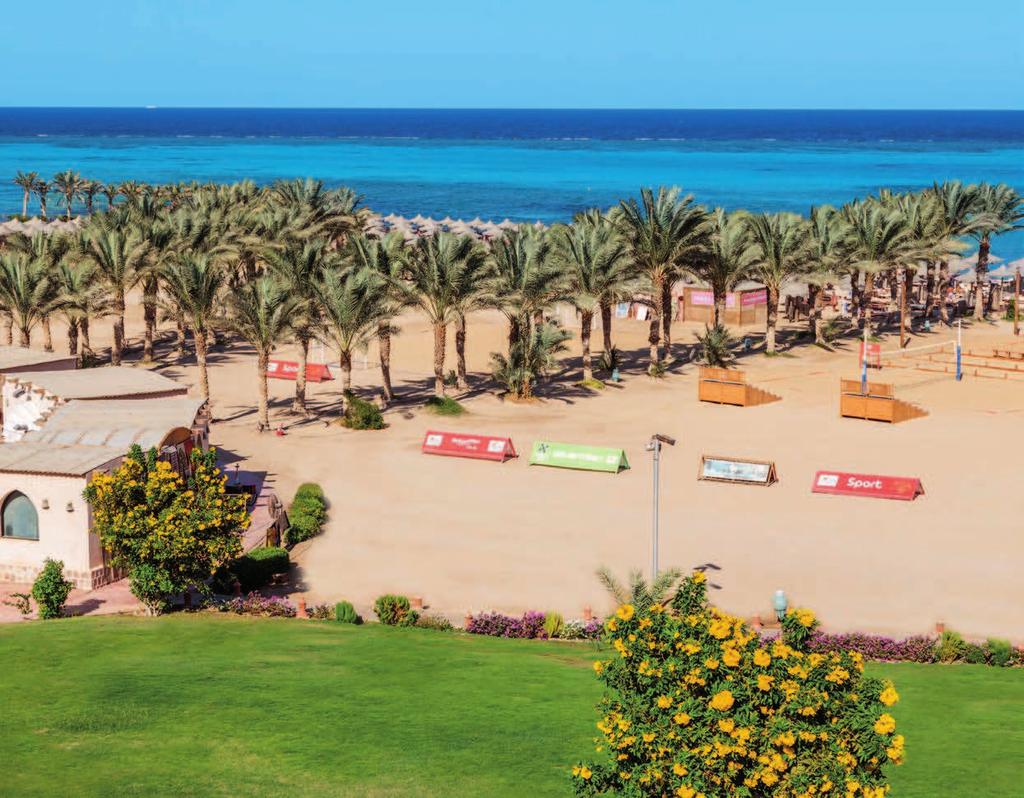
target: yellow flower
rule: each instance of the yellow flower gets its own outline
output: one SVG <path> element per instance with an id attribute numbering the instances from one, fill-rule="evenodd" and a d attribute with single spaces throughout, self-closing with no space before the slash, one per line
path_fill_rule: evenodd
<path id="1" fill-rule="evenodd" d="M 771 664 L 771 657 L 768 652 L 762 649 L 758 649 L 754 654 L 753 658 L 754 664 L 760 667 L 765 667 Z"/>
<path id="2" fill-rule="evenodd" d="M 579 776 L 586 781 L 590 779 L 592 775 L 592 771 L 588 767 L 584 766 L 580 768 Z"/>
<path id="3" fill-rule="evenodd" d="M 726 666 L 735 667 L 740 664 L 741 658 L 740 652 L 733 648 L 729 648 L 724 653 L 722 659 Z"/>
<path id="4" fill-rule="evenodd" d="M 624 604 L 617 609 L 616 616 L 623 621 L 629 621 L 634 616 L 635 610 L 632 604 Z"/>
<path id="5" fill-rule="evenodd" d="M 709 626 L 709 633 L 714 637 L 718 639 L 724 639 L 730 636 L 732 630 L 731 625 L 728 620 L 723 619 L 719 619 L 712 622 Z"/>
<path id="6" fill-rule="evenodd" d="M 713 709 L 720 711 L 727 711 L 734 705 L 734 698 L 730 690 L 724 690 L 715 695 L 710 702 L 709 706 Z"/>
<path id="7" fill-rule="evenodd" d="M 887 713 L 883 713 L 874 724 L 874 730 L 879 734 L 888 734 L 895 730 L 896 725 L 893 717 Z"/>
<path id="8" fill-rule="evenodd" d="M 731 719 L 723 719 L 718 722 L 718 726 L 722 732 L 728 733 L 732 732 L 735 727 L 735 722 Z"/>
<path id="9" fill-rule="evenodd" d="M 656 734 L 652 732 L 646 732 L 648 733 L 643 733 L 642 738 L 644 743 L 650 743 L 654 741 Z"/>
<path id="10" fill-rule="evenodd" d="M 678 787 L 676 791 L 676 795 L 679 798 L 695 798 L 696 794 L 696 790 L 686 785 Z"/>
<path id="11" fill-rule="evenodd" d="M 768 675 L 760 674 L 757 678 L 757 685 L 759 690 L 767 692 L 771 689 L 774 677 Z"/>
<path id="12" fill-rule="evenodd" d="M 658 707 L 663 709 L 671 707 L 672 703 L 672 697 L 662 695 L 657 699 L 657 703 Z"/>
<path id="13" fill-rule="evenodd" d="M 705 665 L 709 670 L 713 670 L 717 669 L 719 664 L 718 660 L 713 658 L 708 658 L 710 659 L 705 660 Z"/>
<path id="14" fill-rule="evenodd" d="M 594 672 L 600 674 L 603 669 L 603 663 L 600 661 L 593 661 L 593 666 Z"/>
<path id="15" fill-rule="evenodd" d="M 899 696 L 897 692 L 893 686 L 890 683 L 882 692 L 879 697 L 881 702 L 886 706 L 891 706 L 898 702 Z"/>
<path id="16" fill-rule="evenodd" d="M 673 766 L 673 773 L 677 776 L 684 776 L 688 773 L 686 767 L 679 763 L 675 763 Z"/>
<path id="17" fill-rule="evenodd" d="M 705 573 L 701 571 L 694 571 L 692 575 L 692 581 L 696 584 L 703 584 L 707 578 Z"/>
<path id="18" fill-rule="evenodd" d="M 690 721 L 690 716 L 684 712 L 680 712 L 673 716 L 674 722 L 678 725 L 687 725 Z"/>
<path id="19" fill-rule="evenodd" d="M 815 615 L 810 609 L 801 608 L 793 610 L 793 611 L 796 616 L 799 623 L 806 628 L 810 628 L 815 622 Z"/>

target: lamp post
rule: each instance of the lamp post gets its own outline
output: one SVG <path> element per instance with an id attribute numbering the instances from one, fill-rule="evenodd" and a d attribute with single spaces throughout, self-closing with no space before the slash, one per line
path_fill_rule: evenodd
<path id="1" fill-rule="evenodd" d="M 651 579 L 652 583 L 657 579 L 658 571 L 659 512 L 659 486 L 660 452 L 663 443 L 674 447 L 676 442 L 674 438 L 660 434 L 653 434 L 645 449 L 653 453 L 652 539 L 652 564 Z"/>
<path id="2" fill-rule="evenodd" d="M 788 600 L 785 592 L 781 589 L 775 591 L 773 599 L 773 604 L 776 614 L 777 620 L 781 622 L 785 617 L 788 606 Z"/>

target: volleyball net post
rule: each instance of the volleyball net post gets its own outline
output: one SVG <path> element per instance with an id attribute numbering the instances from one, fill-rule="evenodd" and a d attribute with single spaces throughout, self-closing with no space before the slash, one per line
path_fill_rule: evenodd
<path id="1" fill-rule="evenodd" d="M 956 379 L 959 383 L 962 379 L 962 320 L 958 319 L 956 349 Z"/>

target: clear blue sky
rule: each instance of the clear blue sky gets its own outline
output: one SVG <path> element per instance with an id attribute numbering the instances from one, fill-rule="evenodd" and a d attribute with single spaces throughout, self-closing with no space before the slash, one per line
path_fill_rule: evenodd
<path id="1" fill-rule="evenodd" d="M 5 33 L 0 51 L 0 105 L 105 106 L 484 107 L 824 108 L 1024 108 L 1024 0 L 856 0 L 840 3 L 819 0 L 419 0 L 50 0 L 4 3 L 0 24 Z"/>

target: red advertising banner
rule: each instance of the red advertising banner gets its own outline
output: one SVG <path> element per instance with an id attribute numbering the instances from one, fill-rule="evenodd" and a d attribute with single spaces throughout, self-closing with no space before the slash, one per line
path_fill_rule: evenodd
<path id="1" fill-rule="evenodd" d="M 490 460 L 501 462 L 508 458 L 518 457 L 510 438 L 427 430 L 421 449 L 422 453 Z"/>
<path id="2" fill-rule="evenodd" d="M 283 360 L 269 359 L 266 376 L 270 378 L 285 379 L 294 381 L 297 377 L 299 367 L 297 362 Z M 327 364 L 306 363 L 306 379 L 311 382 L 319 382 L 334 379 Z"/>
<path id="3" fill-rule="evenodd" d="M 881 343 L 867 343 L 867 361 L 868 365 L 877 368 L 881 368 Z M 865 344 L 862 340 L 859 346 L 858 352 L 859 362 L 864 363 L 864 348 Z"/>
<path id="4" fill-rule="evenodd" d="M 909 501 L 925 493 L 919 478 L 900 477 L 825 471 L 818 471 L 815 476 L 812 492 L 819 493 L 892 499 Z"/>
<path id="5" fill-rule="evenodd" d="M 741 305 L 744 307 L 757 306 L 767 304 L 768 299 L 767 294 L 767 289 L 743 292 L 741 296 Z"/>

